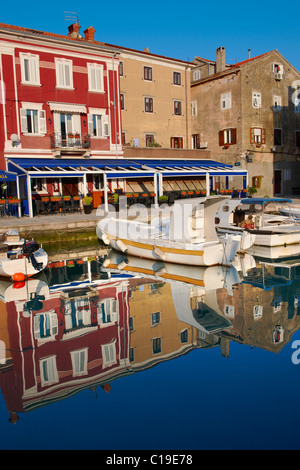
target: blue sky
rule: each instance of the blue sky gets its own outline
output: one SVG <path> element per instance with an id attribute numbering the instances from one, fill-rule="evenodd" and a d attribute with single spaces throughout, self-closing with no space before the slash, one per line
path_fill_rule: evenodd
<path id="1" fill-rule="evenodd" d="M 0 22 L 63 34 L 66 34 L 69 22 L 65 20 L 65 11 L 78 12 L 81 33 L 91 24 L 96 30 L 95 39 L 112 44 L 124 46 L 140 50 L 148 47 L 150 52 L 179 59 L 192 61 L 196 55 L 215 61 L 215 50 L 221 46 L 226 47 L 226 59 L 228 63 L 244 60 L 248 57 L 248 49 L 250 48 L 252 57 L 274 49 L 278 50 L 296 69 L 300 71 L 300 63 L 298 15 L 299 6 L 294 0 L 287 3 L 267 0 L 262 2 L 244 3 L 235 1 L 227 2 L 218 0 L 212 1 L 184 2 L 165 0 L 153 0 L 149 2 L 124 1 L 102 2 L 94 0 L 88 2 L 54 0 L 50 3 L 33 0 L 25 6 L 24 2 L 17 0 L 12 4 L 6 1 L 1 6 Z"/>

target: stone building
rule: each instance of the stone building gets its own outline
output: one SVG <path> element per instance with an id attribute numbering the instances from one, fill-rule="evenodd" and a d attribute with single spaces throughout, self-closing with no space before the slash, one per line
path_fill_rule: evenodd
<path id="1" fill-rule="evenodd" d="M 248 170 L 248 185 L 257 188 L 257 196 L 292 194 L 292 189 L 299 186 L 297 171 L 300 146 L 300 108 L 297 101 L 296 90 L 299 85 L 300 73 L 276 50 L 251 58 L 250 53 L 247 60 L 231 65 L 226 64 L 225 48 L 221 47 L 217 50 L 215 63 L 196 57 L 194 61 L 195 67 L 192 73 L 191 90 L 191 129 L 193 148 L 200 148 L 209 150 L 213 159 Z M 223 189 L 224 181 L 216 181 L 216 189 Z M 235 181 L 231 178 L 226 184 L 234 188 Z"/>

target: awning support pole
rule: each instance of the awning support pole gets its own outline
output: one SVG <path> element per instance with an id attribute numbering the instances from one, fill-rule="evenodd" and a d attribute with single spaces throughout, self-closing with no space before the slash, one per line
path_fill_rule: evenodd
<path id="1" fill-rule="evenodd" d="M 210 194 L 210 177 L 209 172 L 206 172 L 206 196 L 209 196 Z"/>
<path id="2" fill-rule="evenodd" d="M 105 172 L 103 175 L 104 194 L 104 207 L 106 212 L 108 212 L 108 193 L 107 180 L 107 176 Z"/>
<path id="3" fill-rule="evenodd" d="M 19 182 L 19 178 L 17 175 L 16 180 L 16 187 L 17 193 L 17 197 L 20 201 L 20 193 Z M 20 219 L 21 215 L 21 202 L 19 202 L 18 205 L 18 216 Z"/>
<path id="4" fill-rule="evenodd" d="M 32 199 L 31 184 L 31 179 L 30 175 L 27 175 L 27 191 L 28 201 L 29 217 L 33 218 L 33 203 Z"/>

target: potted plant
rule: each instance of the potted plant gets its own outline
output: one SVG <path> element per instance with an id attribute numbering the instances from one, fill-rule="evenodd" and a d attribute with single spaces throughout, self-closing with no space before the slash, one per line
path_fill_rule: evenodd
<path id="1" fill-rule="evenodd" d="M 93 198 L 90 196 L 86 195 L 84 198 L 83 203 L 84 213 L 87 214 L 91 214 L 93 207 Z"/>
<path id="2" fill-rule="evenodd" d="M 252 187 L 248 187 L 247 189 L 248 193 L 249 196 L 253 196 L 253 194 L 257 193 L 257 189 L 253 186 Z"/>
<path id="3" fill-rule="evenodd" d="M 161 195 L 161 197 L 160 195 L 158 199 L 159 203 L 159 204 L 163 204 L 168 202 L 168 196 L 166 195 Z"/>

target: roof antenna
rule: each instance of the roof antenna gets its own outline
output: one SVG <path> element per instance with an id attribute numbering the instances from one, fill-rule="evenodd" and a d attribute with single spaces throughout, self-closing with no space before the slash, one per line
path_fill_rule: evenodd
<path id="1" fill-rule="evenodd" d="M 64 19 L 68 21 L 70 21 L 74 23 L 74 22 L 79 24 L 79 21 L 78 12 L 72 12 L 64 11 L 65 17 Z"/>

